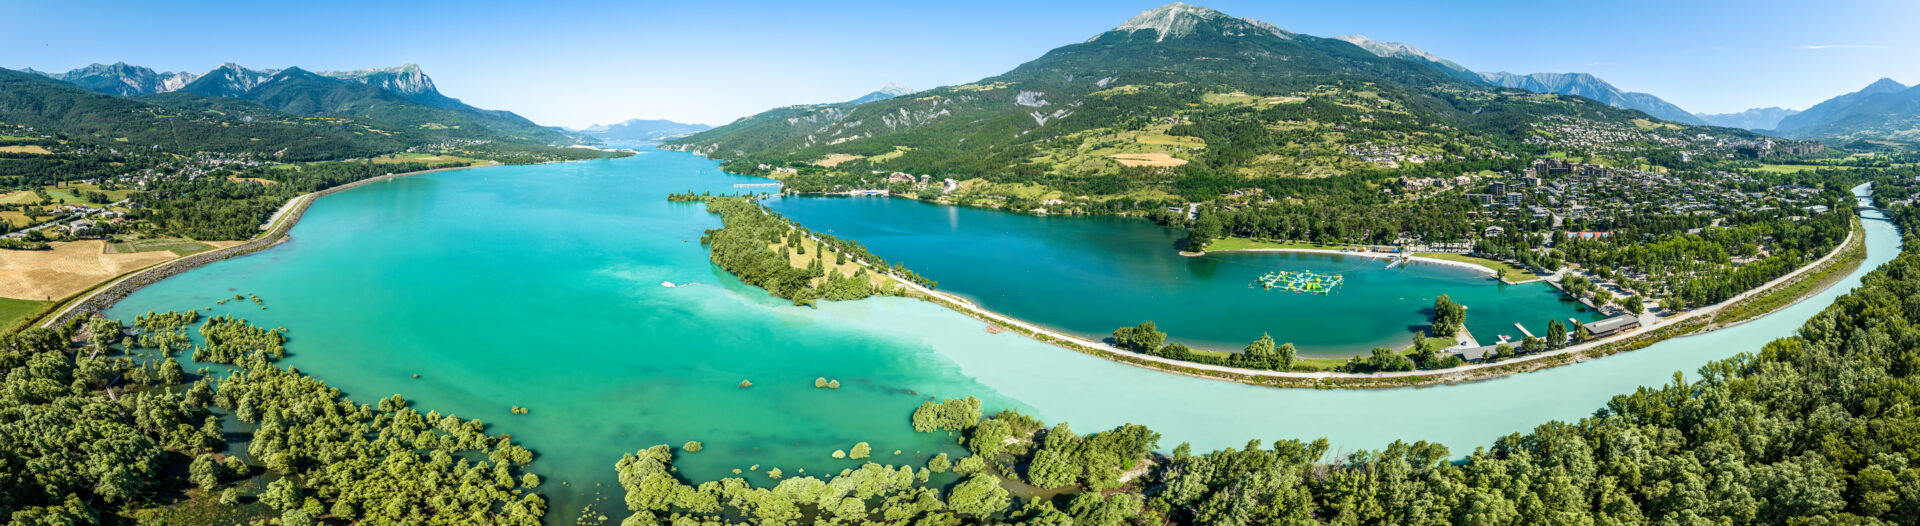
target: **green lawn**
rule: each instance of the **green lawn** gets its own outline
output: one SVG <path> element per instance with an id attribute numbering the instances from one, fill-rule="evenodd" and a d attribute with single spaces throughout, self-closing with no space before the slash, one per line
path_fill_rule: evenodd
<path id="1" fill-rule="evenodd" d="M 1815 166 L 1799 165 L 1763 164 L 1755 170 L 1768 173 L 1795 173 L 1805 171 L 1811 171 L 1820 168 Z"/>
<path id="2" fill-rule="evenodd" d="M 1412 255 L 1423 257 L 1474 264 L 1495 270 L 1502 279 L 1515 282 L 1535 279 L 1541 277 L 1529 271 L 1501 261 L 1458 254 L 1442 253 L 1416 253 Z"/>
<path id="3" fill-rule="evenodd" d="M 1207 247 L 1207 251 L 1239 250 L 1250 249 L 1310 249 L 1329 250 L 1358 249 L 1356 245 L 1332 245 L 1304 242 L 1255 240 L 1246 238 L 1228 237 L 1211 242 Z"/>
<path id="4" fill-rule="evenodd" d="M 3 194 L 0 194 L 0 204 L 36 204 L 40 203 L 40 199 L 34 192 L 27 190 L 21 190 Z"/>
<path id="5" fill-rule="evenodd" d="M 140 239 L 110 244 L 111 253 L 129 253 L 167 250 L 183 256 L 212 249 L 212 246 L 193 241 L 170 239 Z"/>
<path id="6" fill-rule="evenodd" d="M 0 333 L 12 332 L 15 328 L 14 326 L 30 316 L 37 314 L 44 308 L 53 302 L 44 301 L 0 298 Z"/>

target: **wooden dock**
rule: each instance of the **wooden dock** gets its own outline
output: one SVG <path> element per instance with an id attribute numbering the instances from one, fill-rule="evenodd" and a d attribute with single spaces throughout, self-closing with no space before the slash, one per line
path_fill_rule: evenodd
<path id="1" fill-rule="evenodd" d="M 1535 337 L 1529 330 L 1519 323 L 1514 323 L 1515 326 L 1521 333 L 1530 338 Z"/>

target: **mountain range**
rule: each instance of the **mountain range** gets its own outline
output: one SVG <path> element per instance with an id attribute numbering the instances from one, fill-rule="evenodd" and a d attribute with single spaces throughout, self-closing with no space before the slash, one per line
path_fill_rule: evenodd
<path id="1" fill-rule="evenodd" d="M 343 72 L 311 72 L 297 67 L 282 69 L 250 69 L 229 62 L 203 74 L 157 72 L 145 67 L 117 63 L 110 65 L 96 64 L 63 73 L 31 72 L 98 93 L 179 102 L 187 95 L 248 101 L 275 111 L 296 115 L 351 115 L 449 138 L 540 144 L 575 143 L 577 138 L 536 124 L 512 112 L 479 109 L 442 95 L 417 65 Z"/>
<path id="2" fill-rule="evenodd" d="M 136 144 L 140 149 L 173 152 L 269 153 L 269 157 L 288 162 L 371 157 L 434 141 L 429 133 L 398 128 L 365 118 L 350 116 L 304 117 L 278 112 L 248 102 L 229 99 L 197 97 L 183 92 L 158 96 L 170 98 L 156 101 L 149 96 L 129 97 L 97 92 L 39 74 L 0 68 L 0 122 L 31 127 L 41 133 L 58 133 L 69 139 L 115 148 Z"/>
<path id="3" fill-rule="evenodd" d="M 1693 114 L 1704 123 L 1709 125 L 1752 130 L 1771 130 L 1778 126 L 1781 120 L 1801 112 L 1796 110 L 1779 107 L 1769 107 L 1765 108 L 1754 108 L 1735 113 L 1711 114 Z"/>
<path id="4" fill-rule="evenodd" d="M 1444 70 L 1470 76 L 1494 85 L 1543 93 L 1552 93 L 1587 97 L 1619 108 L 1637 110 L 1667 121 L 1755 130 L 1772 130 L 1783 119 L 1798 112 L 1776 107 L 1750 109 L 1742 112 L 1723 114 L 1703 114 L 1691 112 L 1651 94 L 1624 91 L 1597 77 L 1586 73 L 1544 73 L 1518 74 L 1506 72 L 1492 72 L 1476 73 L 1452 61 L 1407 44 L 1374 41 L 1359 34 L 1338 37 L 1382 57 L 1397 58 L 1426 62 Z"/>
<path id="5" fill-rule="evenodd" d="M 1858 91 L 1835 97 L 1781 120 L 1773 132 L 1787 137 L 1812 138 L 1836 142 L 1867 141 L 1894 141 L 1911 144 L 1920 143 L 1920 87 L 1907 86 L 1883 77 Z"/>
<path id="6" fill-rule="evenodd" d="M 694 123 L 681 123 L 669 120 L 632 119 L 611 125 L 595 125 L 575 131 L 582 134 L 606 141 L 654 141 L 683 136 L 711 129 L 709 125 Z"/>
<path id="7" fill-rule="evenodd" d="M 199 76 L 188 72 L 162 73 L 146 67 L 129 65 L 122 61 L 110 65 L 98 63 L 63 73 L 38 72 L 29 68 L 24 71 L 63 81 L 86 89 L 102 93 L 125 96 L 162 93 L 178 90 L 195 80 Z"/>
<path id="8" fill-rule="evenodd" d="M 1703 124 L 1702 120 L 1691 113 L 1650 94 L 1635 92 L 1625 92 L 1598 78 L 1586 73 L 1539 73 L 1520 75 L 1506 72 L 1480 73 L 1481 78 L 1488 82 L 1502 87 L 1522 89 L 1542 93 L 1554 93 L 1586 97 L 1615 107 L 1638 110 L 1663 120 L 1692 124 Z"/>
<path id="9" fill-rule="evenodd" d="M 1210 9 L 1176 2 L 1147 11 L 1081 43 L 1063 46 L 996 76 L 879 101 L 779 107 L 664 144 L 728 161 L 730 170 L 770 174 L 775 166 L 800 176 L 845 177 L 831 184 L 859 184 L 860 175 L 895 171 L 1034 185 L 1071 195 L 1094 196 L 1145 190 L 1195 192 L 1268 183 L 1293 176 L 1310 178 L 1369 173 L 1381 166 L 1430 166 L 1481 159 L 1509 159 L 1537 137 L 1536 126 L 1548 117 L 1626 127 L 1644 116 L 1581 97 L 1540 95 L 1495 86 L 1459 66 L 1407 46 L 1377 43 L 1357 37 L 1327 38 L 1291 32 L 1264 22 L 1233 17 Z M 1720 130 L 1737 140 L 1753 138 L 1751 133 Z"/>

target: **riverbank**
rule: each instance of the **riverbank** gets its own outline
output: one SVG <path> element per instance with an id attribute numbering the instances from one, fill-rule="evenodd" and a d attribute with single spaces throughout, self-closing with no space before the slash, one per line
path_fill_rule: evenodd
<path id="1" fill-rule="evenodd" d="M 1702 333 L 1729 326 L 1715 321 L 1723 309 L 1742 308 L 1742 319 L 1755 318 L 1790 307 L 1828 288 L 1836 281 L 1827 279 L 1836 270 L 1856 267 L 1866 257 L 1863 228 L 1857 222 L 1847 239 L 1825 256 L 1786 275 L 1717 304 L 1658 319 L 1615 336 L 1497 362 L 1472 364 L 1446 369 L 1377 373 L 1303 372 L 1247 369 L 1183 361 L 1131 352 L 1107 344 L 1055 331 L 986 309 L 970 301 L 895 278 L 896 283 L 911 291 L 913 296 L 1051 345 L 1125 364 L 1177 374 L 1272 387 L 1359 388 L 1413 387 L 1476 381 L 1563 365 L 1642 348 L 1673 337 Z M 1359 255 L 1370 254 L 1309 249 L 1258 249 L 1270 251 L 1299 251 Z M 1455 266 L 1472 267 L 1492 274 L 1492 270 L 1462 262 L 1444 262 Z M 1765 305 L 1764 312 L 1751 307 Z"/>
<path id="2" fill-rule="evenodd" d="M 77 317 L 106 310 L 110 306 L 141 288 L 186 271 L 215 262 L 260 251 L 286 241 L 288 233 L 315 200 L 330 194 L 393 178 L 498 165 L 498 162 L 382 175 L 294 197 L 271 216 L 263 232 L 242 243 L 161 262 L 129 272 L 63 300 L 47 314 L 28 324 L 50 328 L 59 326 Z"/>

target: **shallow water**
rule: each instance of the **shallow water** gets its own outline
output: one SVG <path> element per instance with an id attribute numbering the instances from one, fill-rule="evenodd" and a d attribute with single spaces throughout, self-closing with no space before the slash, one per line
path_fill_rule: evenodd
<path id="1" fill-rule="evenodd" d="M 677 464 L 686 478 L 704 481 L 755 465 L 820 473 L 857 465 L 828 455 L 861 440 L 872 442 L 879 463 L 913 462 L 953 446 L 946 435 L 913 434 L 907 416 L 925 397 L 981 396 L 990 409 L 1014 407 L 1088 431 L 1135 421 L 1158 429 L 1167 448 L 1184 441 L 1203 449 L 1243 445 L 1248 439 L 1329 437 L 1341 450 L 1378 447 L 1395 438 L 1438 440 L 1459 453 L 1546 421 L 1588 415 L 1609 397 L 1787 335 L 1867 270 L 1891 258 L 1898 242 L 1890 224 L 1868 221 L 1869 261 L 1846 282 L 1809 302 L 1738 327 L 1583 364 L 1474 384 L 1430 388 L 1363 391 L 1275 390 L 1166 374 L 1100 360 L 1009 334 L 988 334 L 983 323 L 927 303 L 893 297 L 799 309 L 740 283 L 708 263 L 698 236 L 719 223 L 697 203 L 666 203 L 665 193 L 684 190 L 733 192 L 732 184 L 761 181 L 722 173 L 709 161 L 676 152 L 649 151 L 632 159 L 453 171 L 385 181 L 320 199 L 280 247 L 194 270 L 140 291 L 109 312 L 120 319 L 148 311 L 207 307 L 291 331 L 289 363 L 365 402 L 399 392 L 423 409 L 481 418 L 536 450 L 555 524 L 567 522 L 586 504 L 615 518 L 624 515 L 612 466 L 620 454 L 656 444 L 702 440 L 706 451 L 682 455 Z M 260 295 L 268 310 L 238 301 L 216 307 L 214 300 L 236 293 Z M 816 376 L 841 380 L 838 391 L 814 389 Z M 532 409 L 529 415 L 509 415 L 514 404 Z M 661 281 L 701 285 L 666 288 Z M 1460 286 L 1488 287 L 1468 278 Z"/>

